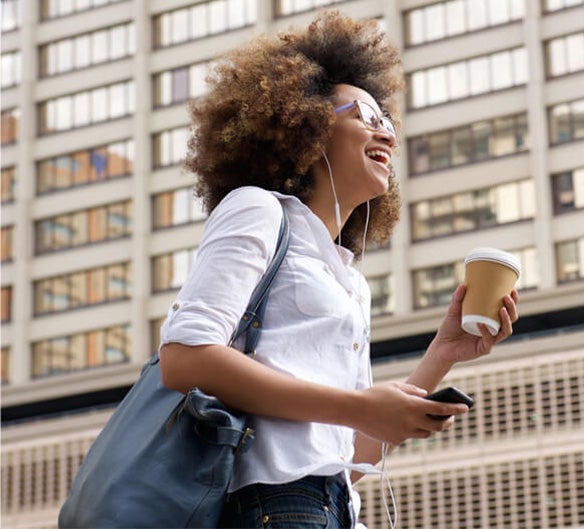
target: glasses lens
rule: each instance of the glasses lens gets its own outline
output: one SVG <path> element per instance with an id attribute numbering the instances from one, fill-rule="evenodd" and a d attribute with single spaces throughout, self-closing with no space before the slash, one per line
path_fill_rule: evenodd
<path id="1" fill-rule="evenodd" d="M 384 117 L 381 118 L 381 124 L 385 130 L 386 130 L 396 137 L 397 137 L 397 133 L 394 125 L 390 118 L 384 116 Z"/>
<path id="2" fill-rule="evenodd" d="M 366 103 L 359 101 L 359 108 L 364 124 L 372 129 L 377 130 L 380 126 L 380 120 L 377 113 L 373 107 Z"/>

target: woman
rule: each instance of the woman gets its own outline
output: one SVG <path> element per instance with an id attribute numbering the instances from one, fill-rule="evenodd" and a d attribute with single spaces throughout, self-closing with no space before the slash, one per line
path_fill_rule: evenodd
<path id="1" fill-rule="evenodd" d="M 354 480 L 380 460 L 382 442 L 396 447 L 408 438 L 423 438 L 452 426 L 455 417 L 468 411 L 466 405 L 437 403 L 423 399 L 455 364 L 489 353 L 493 344 L 509 336 L 516 316 L 517 293 L 505 298 L 501 314 L 502 328 L 494 338 L 483 327 L 481 338 L 464 333 L 459 326 L 464 285 L 455 291 L 445 319 L 420 363 L 406 382 L 391 382 L 371 386 L 369 351 L 369 290 L 363 277 L 352 265 L 353 255 L 360 257 L 368 242 L 387 240 L 398 218 L 400 203 L 390 158 L 398 143 L 394 123 L 383 111 L 395 111 L 393 97 L 402 86 L 398 53 L 373 22 L 359 22 L 330 11 L 317 18 L 307 30 L 258 39 L 222 60 L 211 77 L 209 94 L 191 105 L 195 131 L 189 142 L 188 168 L 198 175 L 195 191 L 211 212 L 193 269 L 162 327 L 161 368 L 165 385 L 185 393 L 194 386 L 253 416 L 255 438 L 248 450 L 238 455 L 223 518 L 226 527 L 352 527 L 355 517 L 350 498 L 349 472 Z M 272 288 L 259 346 L 253 360 L 227 344 L 252 292 L 273 255 L 283 206 L 292 226 L 290 247 Z M 428 415 L 452 416 L 441 422 Z"/>

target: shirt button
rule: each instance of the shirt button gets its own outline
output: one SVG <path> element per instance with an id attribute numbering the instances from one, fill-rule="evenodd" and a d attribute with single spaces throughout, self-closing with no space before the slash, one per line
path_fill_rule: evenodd
<path id="1" fill-rule="evenodd" d="M 180 305 L 178 303 L 174 303 L 172 307 L 173 310 L 176 311 L 179 309 Z"/>
<path id="2" fill-rule="evenodd" d="M 357 351 L 359 349 L 359 345 L 356 341 L 353 345 L 354 352 L 355 351 Z"/>

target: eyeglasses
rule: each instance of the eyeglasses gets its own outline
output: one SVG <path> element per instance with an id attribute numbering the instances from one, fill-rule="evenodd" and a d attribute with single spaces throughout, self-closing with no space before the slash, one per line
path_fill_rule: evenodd
<path id="1" fill-rule="evenodd" d="M 397 132 L 393 121 L 388 116 L 380 116 L 375 109 L 369 104 L 360 100 L 354 100 L 354 101 L 335 108 L 335 113 L 339 113 L 350 108 L 355 107 L 357 108 L 360 119 L 367 129 L 376 131 L 383 129 L 391 134 L 395 138 L 397 139 Z"/>

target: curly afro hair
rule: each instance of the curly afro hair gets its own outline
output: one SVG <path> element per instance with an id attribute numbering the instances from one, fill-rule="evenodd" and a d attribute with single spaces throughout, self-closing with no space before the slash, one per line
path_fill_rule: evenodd
<path id="1" fill-rule="evenodd" d="M 190 111 L 193 124 L 185 163 L 186 169 L 198 175 L 193 192 L 202 199 L 207 211 L 212 211 L 227 193 L 240 186 L 252 185 L 296 196 L 307 204 L 314 186 L 311 169 L 330 139 L 335 118 L 333 99 L 336 84 L 349 84 L 364 89 L 374 97 L 382 109 L 396 117 L 397 107 L 394 97 L 404 86 L 398 49 L 390 43 L 375 21 L 356 21 L 335 11 L 324 11 L 306 29 L 257 38 L 248 44 L 225 55 L 216 65 L 208 78 L 209 90 L 205 96 L 190 103 Z M 391 178 L 388 192 L 370 202 L 371 210 L 367 240 L 381 244 L 386 241 L 399 217 L 400 199 L 395 178 Z M 342 243 L 358 256 L 362 253 L 361 240 L 366 220 L 366 203 L 354 210 L 343 229 Z"/>

